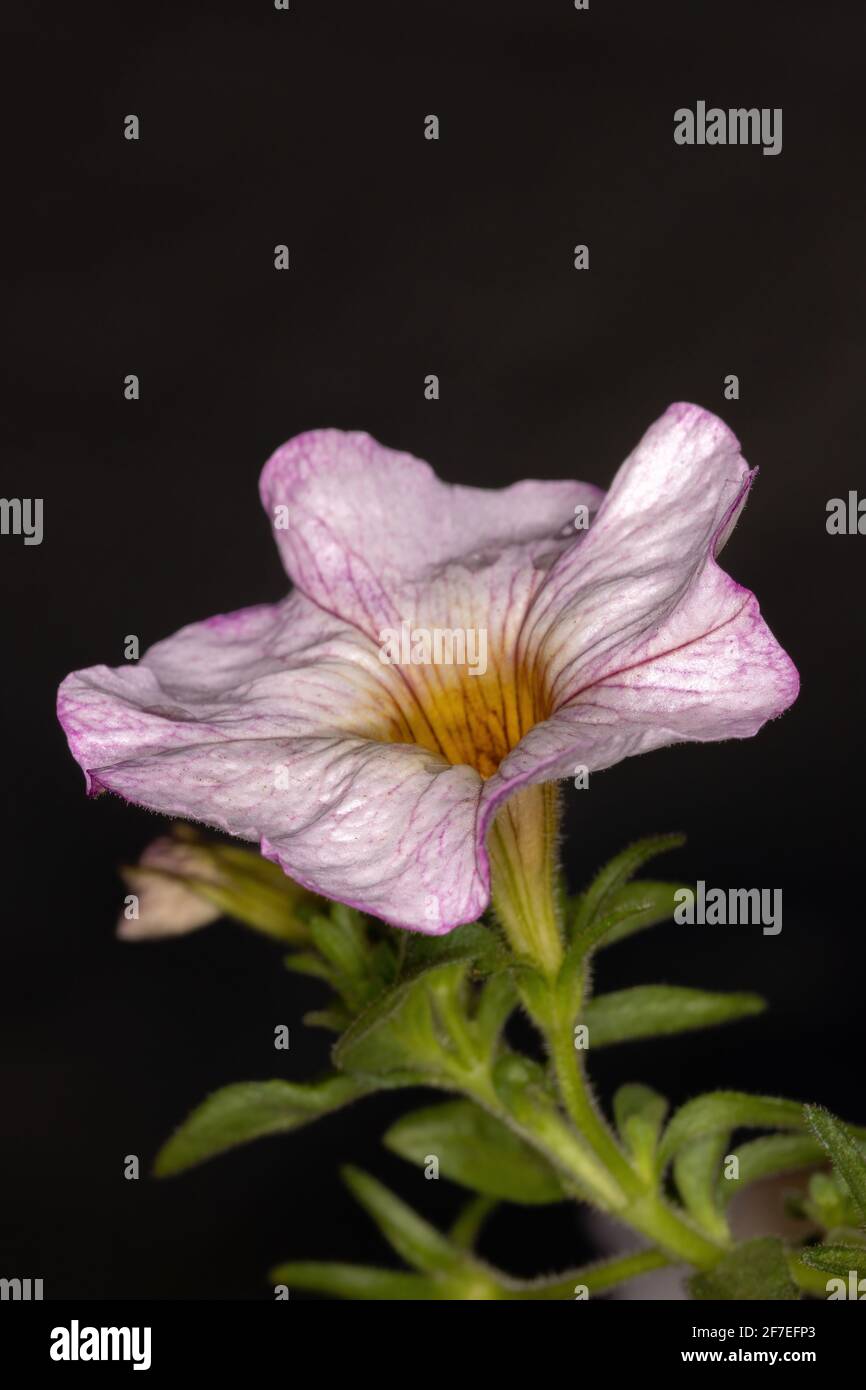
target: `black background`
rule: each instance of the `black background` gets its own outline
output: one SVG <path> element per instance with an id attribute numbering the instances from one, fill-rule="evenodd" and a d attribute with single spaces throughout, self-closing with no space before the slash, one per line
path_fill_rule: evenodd
<path id="1" fill-rule="evenodd" d="M 286 437 L 318 425 L 360 428 L 430 460 L 445 479 L 499 487 L 525 476 L 582 478 L 605 485 L 644 429 L 675 399 L 693 400 L 724 416 L 762 476 L 723 563 L 759 596 L 766 619 L 803 674 L 800 702 L 753 741 L 662 751 L 598 775 L 589 793 L 568 792 L 567 868 L 575 886 L 631 836 L 682 827 L 690 843 L 661 869 L 718 884 L 784 889 L 784 932 L 774 939 L 750 928 L 661 928 L 610 953 L 600 972 L 605 987 L 655 980 L 764 992 L 772 1011 L 729 1029 L 604 1052 L 592 1069 L 605 1098 L 620 1081 L 642 1079 L 680 1101 L 699 1089 L 725 1085 L 819 1100 L 864 1122 L 862 1026 L 863 537 L 826 535 L 826 500 L 863 484 L 862 45 L 858 6 L 827 3 L 592 3 L 582 14 L 567 0 L 364 3 L 294 0 L 288 14 L 249 0 L 245 4 L 31 5 L 9 24 L 4 128 L 6 380 L 3 495 L 45 498 L 44 544 L 0 538 L 5 590 L 3 1052 L 4 1275 L 44 1277 L 46 1297 L 268 1298 L 265 1270 L 279 1258 L 388 1259 L 376 1235 L 339 1184 L 338 1163 L 361 1162 L 441 1222 L 456 1210 L 460 1194 L 381 1152 L 377 1136 L 412 1096 L 377 1098 L 294 1136 L 260 1142 L 170 1183 L 123 1180 L 124 1154 L 151 1155 L 192 1104 L 229 1080 L 309 1076 L 327 1063 L 328 1034 L 302 1031 L 299 1016 L 321 998 L 316 984 L 285 975 L 273 946 L 226 923 L 166 945 L 121 945 L 112 936 L 121 891 L 114 866 L 135 856 L 164 823 L 109 796 L 90 803 L 52 712 L 56 685 L 69 669 L 122 661 L 126 633 L 147 645 L 190 621 L 282 595 L 286 583 L 255 493 L 260 464 Z M 590 1249 L 575 1217 L 556 1209 L 502 1212 L 491 1225 L 487 1251 L 520 1274 L 573 1263 Z M 783 149 L 675 147 L 673 110 L 696 103 L 784 108 Z M 271 1047 L 276 1022 L 292 1027 L 290 1054 Z M 590 272 L 572 269 L 575 243 L 590 245 Z M 291 271 L 273 270 L 273 246 L 290 245 Z M 123 377 L 140 375 L 142 400 L 123 400 Z M 139 143 L 122 138 L 126 113 L 141 118 Z M 428 112 L 442 121 L 438 144 L 422 138 Z M 439 373 L 441 400 L 424 401 L 423 380 Z M 726 374 L 739 375 L 741 400 L 722 399 Z"/>

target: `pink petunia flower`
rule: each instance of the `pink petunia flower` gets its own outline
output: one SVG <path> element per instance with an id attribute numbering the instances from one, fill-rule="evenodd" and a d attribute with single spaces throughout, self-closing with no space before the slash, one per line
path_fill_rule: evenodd
<path id="1" fill-rule="evenodd" d="M 540 795 L 527 790 L 672 743 L 751 736 L 796 699 L 798 674 L 760 616 L 756 598 L 721 571 L 715 559 L 745 503 L 752 477 L 733 434 L 717 417 L 692 405 L 677 404 L 651 427 L 618 472 L 607 496 L 590 484 L 525 481 L 498 492 L 442 484 L 423 461 L 384 448 L 365 434 L 323 430 L 302 435 L 277 450 L 263 470 L 259 489 L 294 590 L 284 600 L 197 622 L 151 648 L 134 667 L 94 667 L 70 675 L 59 689 L 58 714 L 92 795 L 106 789 L 167 815 L 197 819 L 249 840 L 304 886 L 399 925 L 438 935 L 480 916 L 491 898 L 491 863 L 506 876 L 510 844 L 542 857 L 551 835 Z M 415 639 L 439 632 L 483 635 L 485 662 L 423 660 L 436 644 Z M 408 630 L 418 660 L 385 655 L 385 644 Z"/>

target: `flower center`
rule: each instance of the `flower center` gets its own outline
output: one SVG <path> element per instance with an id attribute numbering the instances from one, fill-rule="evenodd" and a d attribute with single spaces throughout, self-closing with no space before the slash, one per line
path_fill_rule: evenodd
<path id="1" fill-rule="evenodd" d="M 470 765 L 485 779 L 492 776 L 508 753 L 533 726 L 544 718 L 541 687 L 528 672 L 492 662 L 483 673 L 473 674 L 467 666 L 413 665 L 393 668 L 401 689 L 388 721 L 388 741 L 416 743 L 445 758 L 452 765 Z"/>

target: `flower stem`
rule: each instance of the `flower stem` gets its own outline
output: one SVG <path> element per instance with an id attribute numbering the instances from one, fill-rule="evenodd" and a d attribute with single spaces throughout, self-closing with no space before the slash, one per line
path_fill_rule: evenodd
<path id="1" fill-rule="evenodd" d="M 492 903 L 512 948 L 518 956 L 530 958 L 548 978 L 555 976 L 562 961 L 563 950 L 554 885 L 558 828 L 558 790 L 555 783 L 526 787 L 510 798 L 496 816 L 489 834 L 487 847 L 490 861 Z"/>

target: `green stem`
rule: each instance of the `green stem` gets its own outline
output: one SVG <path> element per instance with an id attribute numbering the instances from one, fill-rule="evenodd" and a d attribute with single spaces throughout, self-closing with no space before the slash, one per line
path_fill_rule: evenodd
<path id="1" fill-rule="evenodd" d="M 578 1131 L 586 1140 L 614 1177 L 627 1196 L 641 1196 L 645 1190 L 643 1182 L 631 1167 L 610 1130 L 596 1108 L 585 1074 L 581 1055 L 575 1047 L 570 1022 L 563 1019 L 560 1011 L 554 1007 L 554 1013 L 548 1033 L 548 1043 L 559 1090 L 566 1110 Z"/>
<path id="2" fill-rule="evenodd" d="M 648 1249 L 570 1271 L 551 1283 L 539 1282 L 537 1286 L 525 1286 L 514 1296 L 523 1300 L 558 1300 L 574 1297 L 575 1286 L 585 1286 L 589 1294 L 602 1293 L 631 1279 L 670 1265 L 670 1261 L 665 1252 L 657 1249 Z"/>
<path id="3" fill-rule="evenodd" d="M 616 1182 L 627 1199 L 627 1204 L 616 1212 L 617 1217 L 649 1237 L 672 1257 L 702 1269 L 713 1267 L 724 1252 L 723 1246 L 708 1238 L 665 1202 L 662 1196 L 632 1167 L 594 1101 L 585 1072 L 581 1054 L 574 1046 L 571 1018 L 551 990 L 551 1004 L 545 1033 L 561 1098 L 572 1123 Z"/>
<path id="4" fill-rule="evenodd" d="M 647 1237 L 664 1250 L 671 1262 L 688 1264 L 701 1269 L 711 1268 L 726 1253 L 723 1247 L 708 1239 L 667 1204 L 659 1194 L 644 1186 L 636 1174 L 631 1174 L 638 1187 L 627 1195 L 598 1155 L 552 1105 L 548 1107 L 523 1096 L 517 1113 L 502 1102 L 492 1086 L 466 1076 L 461 1078 L 455 1074 L 455 1082 L 464 1093 L 520 1136 L 525 1142 L 543 1155 L 574 1187 L 576 1197 L 590 1202 Z"/>
<path id="5" fill-rule="evenodd" d="M 567 1124 L 554 1112 L 542 1108 L 533 1115 L 519 1115 L 530 1143 L 533 1130 L 556 1155 L 559 1167 L 569 1167 L 579 1186 L 590 1189 L 591 1199 L 661 1247 L 671 1259 L 702 1269 L 711 1268 L 721 1258 L 726 1246 L 701 1231 L 685 1216 L 667 1204 L 657 1187 L 634 1169 L 593 1098 L 579 1050 L 574 1047 L 573 1020 L 585 990 L 585 967 L 579 960 L 567 961 L 556 977 L 548 973 L 546 984 L 521 991 L 525 1005 L 545 1038 L 562 1102 L 571 1124 Z"/>
<path id="6" fill-rule="evenodd" d="M 610 1213 L 620 1211 L 625 1200 L 616 1182 L 603 1165 L 556 1109 L 538 1104 L 527 1098 L 523 1099 L 519 1114 L 504 1104 L 488 1080 L 477 1075 L 453 1073 L 455 1087 L 522 1138 L 528 1144 L 542 1154 L 563 1177 L 575 1187 L 581 1198 Z"/>
<path id="7" fill-rule="evenodd" d="M 668 1205 L 659 1193 L 648 1192 L 644 1197 L 637 1200 L 619 1214 L 621 1220 L 648 1237 L 669 1253 L 674 1260 L 688 1264 L 702 1270 L 711 1269 L 723 1256 L 729 1247 L 720 1245 L 704 1236 L 680 1213 Z"/>

